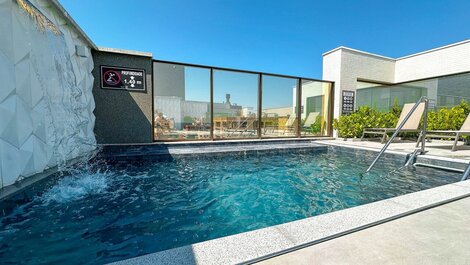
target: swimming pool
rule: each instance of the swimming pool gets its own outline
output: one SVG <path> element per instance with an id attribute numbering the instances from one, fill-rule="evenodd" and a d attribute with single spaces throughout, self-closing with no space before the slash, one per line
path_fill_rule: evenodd
<path id="1" fill-rule="evenodd" d="M 373 173 L 362 175 L 375 153 L 344 148 L 330 147 L 204 154 L 152 156 L 145 159 L 131 159 L 116 161 L 106 157 L 81 169 L 77 168 L 62 177 L 51 178 L 48 182 L 42 184 L 37 195 L 23 201 L 17 201 L 18 206 L 1 218 L 0 229 L 0 263 L 16 263 L 33 264 L 40 263 L 101 264 L 256 229 L 318 215 L 458 181 L 461 175 L 424 168 L 389 173 L 404 162 L 404 156 L 387 154 Z"/>

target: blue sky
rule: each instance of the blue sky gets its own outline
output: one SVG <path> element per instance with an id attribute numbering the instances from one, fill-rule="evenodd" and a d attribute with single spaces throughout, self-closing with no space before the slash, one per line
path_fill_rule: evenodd
<path id="1" fill-rule="evenodd" d="M 321 78 L 322 53 L 339 46 L 345 46 L 393 57 L 398 57 L 470 38 L 470 0 L 360 0 L 351 1 L 275 0 L 183 0 L 60 0 L 71 15 L 98 46 L 119 48 L 152 52 L 156 59 L 168 60 L 317 78 Z"/>
<path id="2" fill-rule="evenodd" d="M 322 79 L 322 53 L 340 46 L 345 46 L 391 57 L 399 57 L 470 38 L 470 0 L 344 0 L 340 1 L 286 0 L 165 0 L 60 0 L 65 8 L 98 46 L 152 52 L 155 59 L 249 70 Z M 256 107 L 256 81 L 250 76 L 218 73 L 214 77 L 214 94 L 216 103 L 224 101 L 226 92 L 232 94 L 232 102 L 240 105 Z M 187 99 L 208 101 L 208 73 L 186 71 Z M 270 82 L 270 100 L 264 104 L 264 108 L 288 106 L 292 104 L 292 80 Z"/>

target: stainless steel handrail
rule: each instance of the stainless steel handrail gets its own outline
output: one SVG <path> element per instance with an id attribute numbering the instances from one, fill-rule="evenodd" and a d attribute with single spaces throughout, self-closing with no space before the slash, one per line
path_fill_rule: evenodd
<path id="1" fill-rule="evenodd" d="M 405 116 L 404 120 L 400 123 L 391 137 L 384 146 L 379 153 L 372 163 L 366 171 L 366 173 L 370 171 L 372 169 L 379 159 L 383 154 L 400 131 L 404 126 L 409 119 L 420 104 L 424 101 L 425 105 L 424 115 L 423 122 L 423 128 L 421 132 L 421 149 L 420 151 L 422 155 L 425 151 L 426 130 L 427 126 L 427 119 L 428 99 L 426 96 L 422 96 L 418 101 L 412 108 L 409 113 Z"/>
<path id="2" fill-rule="evenodd" d="M 462 175 L 461 181 L 463 181 L 467 180 L 470 175 L 470 163 L 469 163 L 463 174 L 463 177 Z"/>

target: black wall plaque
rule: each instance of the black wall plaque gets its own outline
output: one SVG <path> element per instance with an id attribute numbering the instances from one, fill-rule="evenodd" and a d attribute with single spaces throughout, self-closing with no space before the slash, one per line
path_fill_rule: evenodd
<path id="1" fill-rule="evenodd" d="M 116 67 L 105 66 L 101 66 L 101 88 L 114 89 L 119 89 L 135 91 L 146 91 L 145 80 L 145 71 L 142 69 L 135 69 Z"/>
<path id="2" fill-rule="evenodd" d="M 348 115 L 353 112 L 354 112 L 354 104 L 355 92 L 353 91 L 349 91 L 343 90 L 342 93 L 342 114 L 344 114 Z"/>

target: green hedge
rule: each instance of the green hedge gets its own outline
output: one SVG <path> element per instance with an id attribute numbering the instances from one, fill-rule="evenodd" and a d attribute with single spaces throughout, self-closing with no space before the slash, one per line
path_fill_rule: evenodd
<path id="1" fill-rule="evenodd" d="M 334 119 L 333 124 L 334 129 L 338 130 L 339 136 L 345 138 L 357 138 L 361 137 L 364 128 L 394 128 L 400 115 L 401 110 L 396 103 L 390 112 L 382 113 L 367 106 L 362 106 L 355 112 L 349 115 L 340 116 L 339 119 Z M 470 111 L 470 105 L 463 100 L 460 104 L 451 108 L 445 108 L 435 111 L 428 111 L 427 130 L 459 130 Z"/>
<path id="2" fill-rule="evenodd" d="M 470 106 L 467 102 L 463 101 L 460 104 L 451 108 L 444 108 L 437 111 L 432 111 L 428 113 L 427 128 L 429 130 L 459 130 L 461 127 L 467 116 L 470 112 Z"/>
<path id="3" fill-rule="evenodd" d="M 395 104 L 390 112 L 384 113 L 378 111 L 368 106 L 362 106 L 355 112 L 348 115 L 344 115 L 339 117 L 339 119 L 334 119 L 333 124 L 333 128 L 337 130 L 340 137 L 349 138 L 356 138 L 361 137 L 364 128 L 388 128 L 395 127 L 401 112 L 401 109 Z"/>

